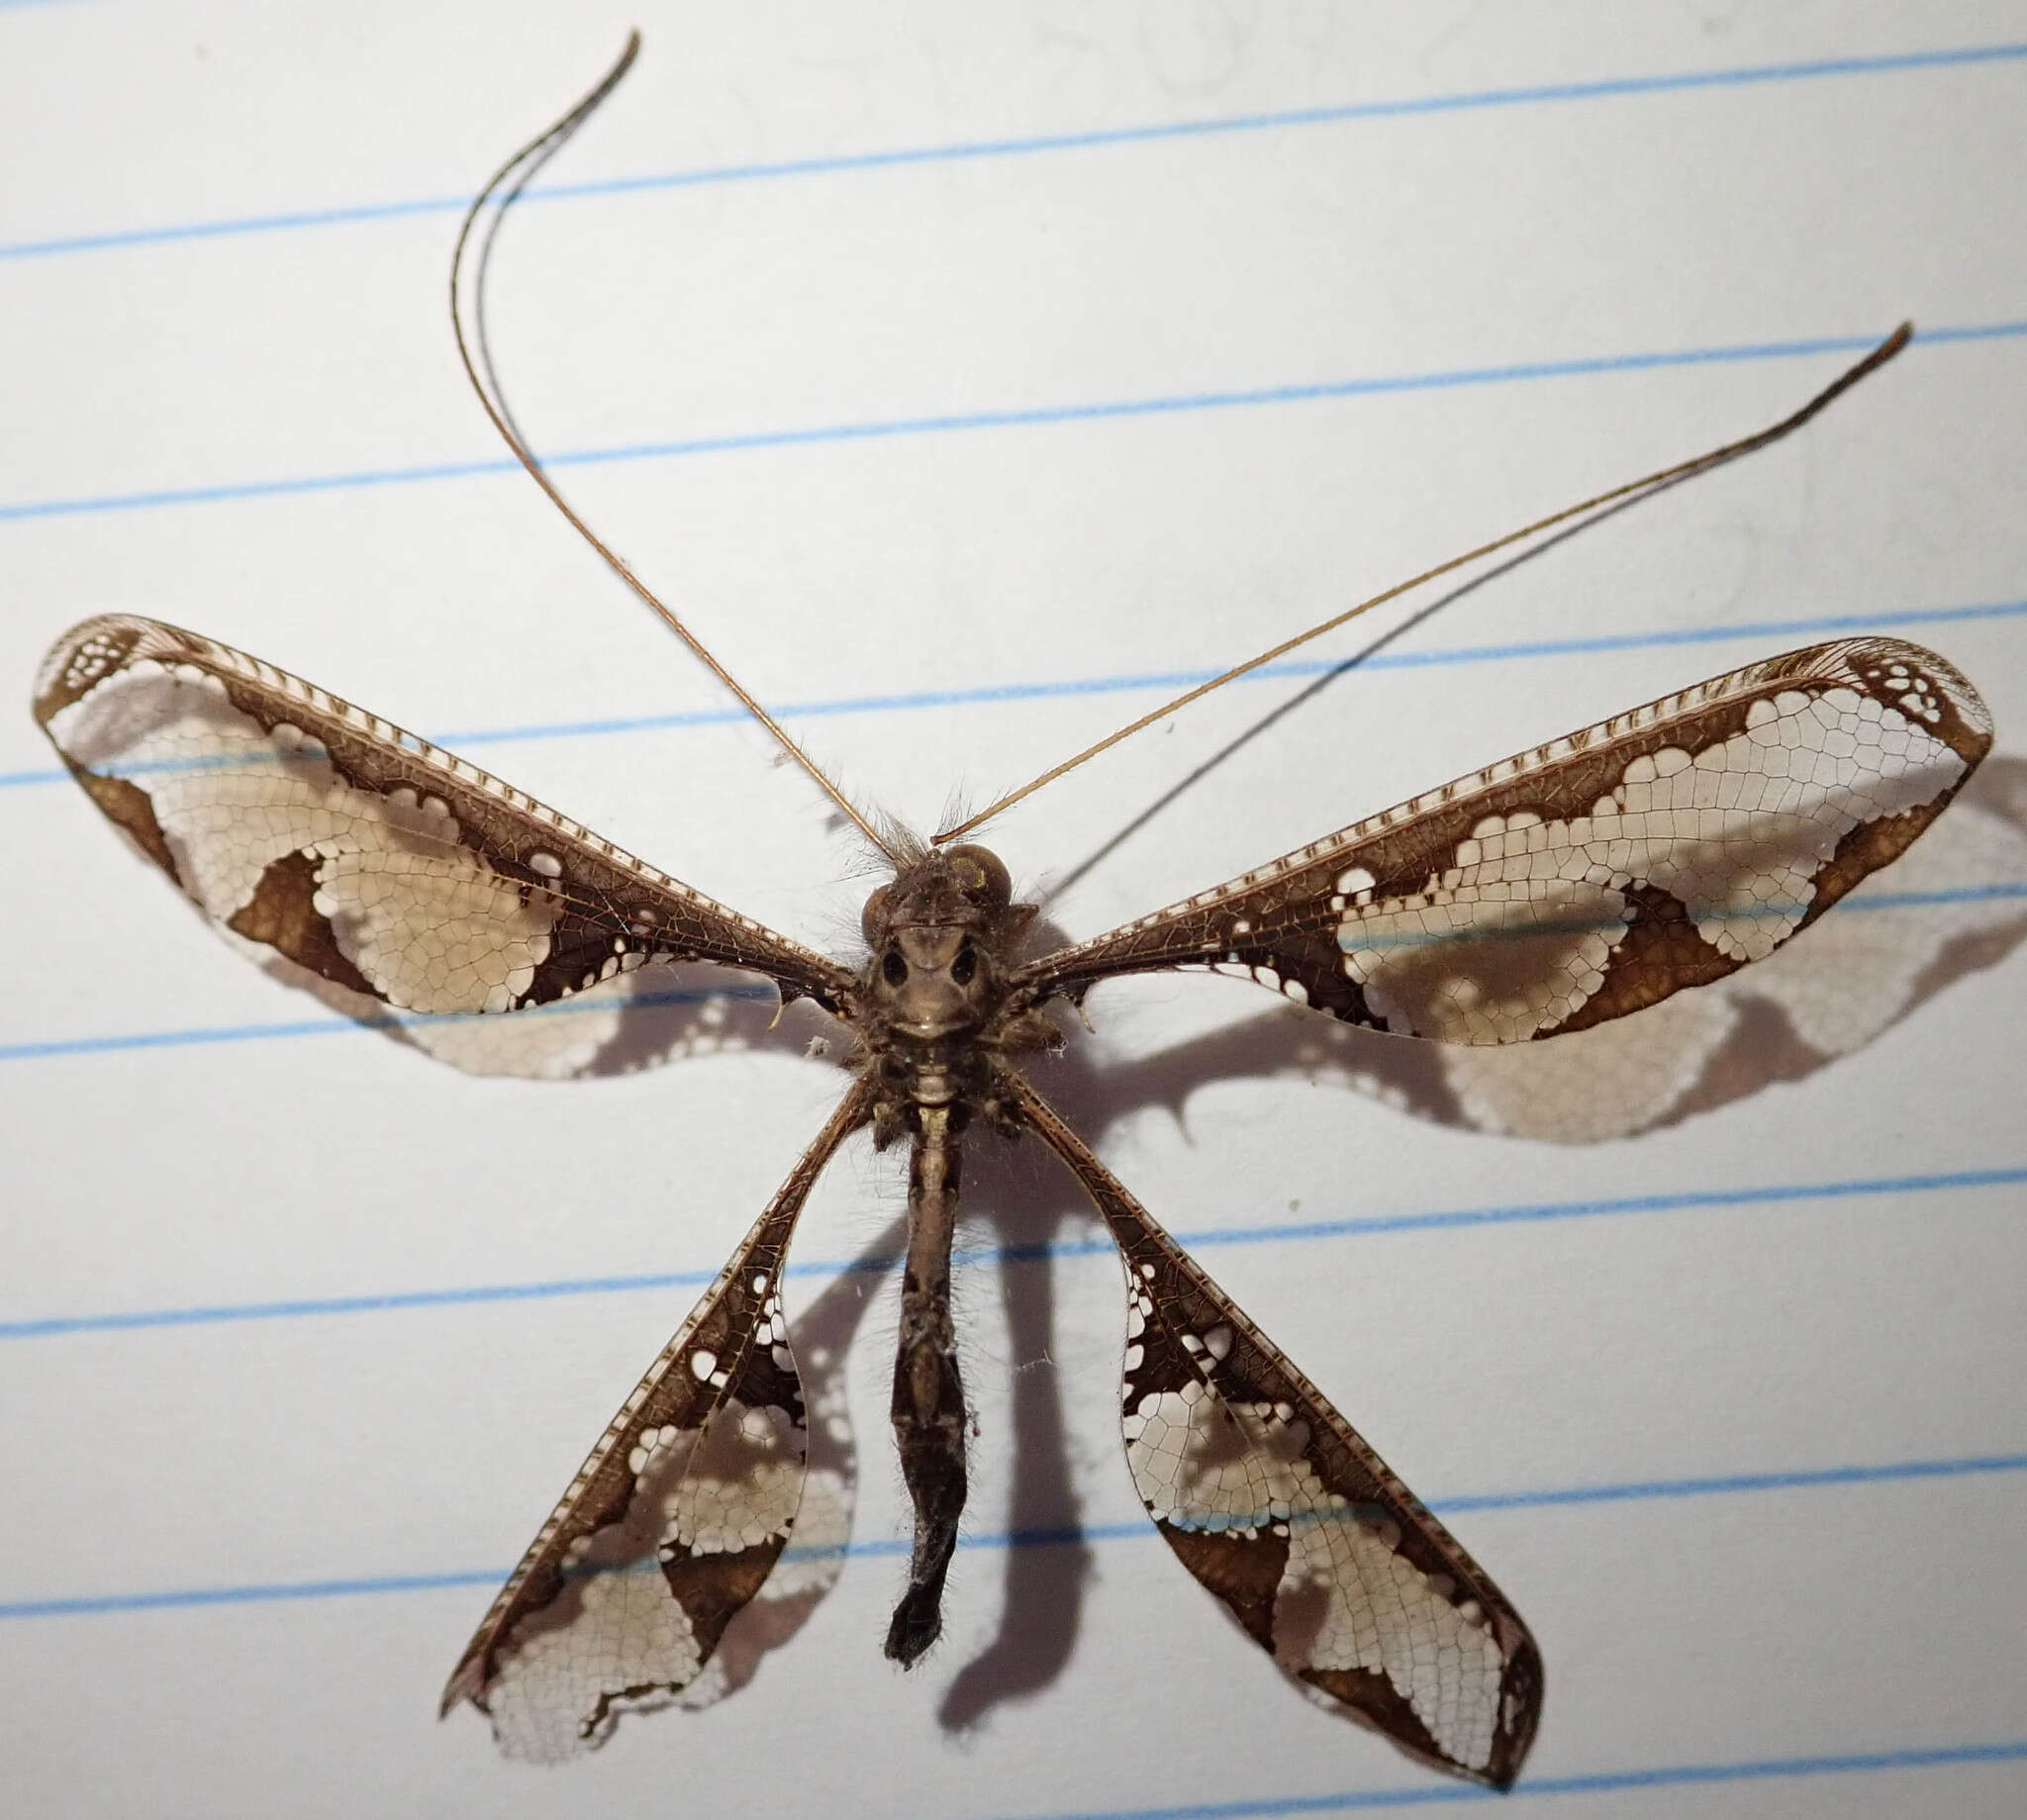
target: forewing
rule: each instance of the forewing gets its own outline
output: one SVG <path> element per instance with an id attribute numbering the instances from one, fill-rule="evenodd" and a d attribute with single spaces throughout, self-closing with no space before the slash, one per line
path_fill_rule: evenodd
<path id="1" fill-rule="evenodd" d="M 1200 1270 L 1031 1090 L 1008 1077 L 1031 1123 L 1086 1186 L 1119 1247 L 1127 1276 L 1128 1332 L 1120 1398 L 1127 1459 L 1143 1502 L 1178 1558 L 1280 1666 L 1316 1696 L 1386 1735 L 1416 1759 L 1503 1788 L 1516 1777 L 1538 1722 L 1543 1684 L 1539 1652 L 1524 1623 L 1494 1582 L 1321 1395 Z"/>
<path id="2" fill-rule="evenodd" d="M 467 1698 L 488 1713 L 503 1751 L 532 1761 L 557 1761 L 603 1741 L 620 1710 L 663 1703 L 685 1688 L 708 1664 L 729 1620 L 759 1591 L 789 1539 L 805 1483 L 806 1411 L 782 1308 L 781 1272 L 795 1221 L 824 1162 L 865 1117 L 869 1094 L 857 1085 L 842 1102 L 703 1298 L 620 1409 L 495 1601 L 444 1688 L 442 1711 Z"/>
<path id="3" fill-rule="evenodd" d="M 1256 979 L 1344 1019 L 1400 1033 L 1481 1045 L 1518 1041 L 1593 1026 L 1764 958 L 1920 835 L 1990 747 L 1991 718 L 1975 689 L 1940 656 L 1894 639 L 1856 639 L 1807 648 L 1725 675 L 1459 780 L 1142 920 L 1029 965 L 1022 983 L 1075 998 L 1108 974 L 1198 966 Z"/>
<path id="4" fill-rule="evenodd" d="M 109 616 L 79 624 L 51 649 L 38 678 L 35 714 L 76 779 L 108 816 L 225 930 L 282 955 L 325 980 L 404 1011 L 464 1013 L 506 1011 L 551 1003 L 653 960 L 710 961 L 766 975 L 788 999 L 806 995 L 830 1007 L 849 979 L 841 969 L 647 866 L 477 768 L 268 664 L 188 631 L 145 620 Z"/>

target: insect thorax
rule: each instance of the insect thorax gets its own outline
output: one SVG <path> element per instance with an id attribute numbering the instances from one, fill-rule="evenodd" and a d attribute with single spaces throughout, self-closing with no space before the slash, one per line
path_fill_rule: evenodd
<path id="1" fill-rule="evenodd" d="M 862 912 L 862 930 L 870 952 L 848 1018 L 861 1040 L 866 1067 L 883 1090 L 875 1105 L 876 1140 L 885 1143 L 914 1127 L 921 1106 L 948 1106 L 958 1128 L 976 1110 L 1005 1130 L 1015 1124 L 1010 1102 L 994 1088 L 999 1058 L 1008 1052 L 1056 1045 L 1060 1033 L 1033 1010 L 1033 994 L 1011 989 L 1015 960 L 1036 914 L 1035 906 L 1013 903 L 1010 874 L 1001 859 L 982 846 L 968 844 L 923 852 L 871 894 Z"/>

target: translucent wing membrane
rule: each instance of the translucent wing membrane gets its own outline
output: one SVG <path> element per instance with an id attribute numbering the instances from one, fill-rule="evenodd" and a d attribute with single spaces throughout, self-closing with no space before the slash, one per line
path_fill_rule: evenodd
<path id="1" fill-rule="evenodd" d="M 1422 1761 L 1503 1788 L 1516 1777 L 1538 1722 L 1543 1686 L 1539 1653 L 1523 1621 L 1486 1574 L 1319 1393 L 1202 1272 L 1032 1091 L 1008 1077 L 1031 1124 L 1084 1184 L 1119 1246 L 1127 1277 L 1128 1330 L 1120 1398 L 1127 1459 L 1143 1502 L 1178 1558 L 1278 1664 L 1315 1696 L 1371 1726 Z"/>
<path id="2" fill-rule="evenodd" d="M 847 1096 L 714 1284 L 615 1416 L 489 1611 L 444 1689 L 443 1711 L 467 1698 L 489 1714 L 503 1751 L 526 1760 L 556 1761 L 602 1741 L 622 1708 L 663 1704 L 700 1676 L 732 1617 L 758 1593 L 787 1544 L 805 1484 L 806 1414 L 781 1300 L 782 1268 L 795 1221 L 824 1163 L 866 1116 L 870 1095 L 861 1084 Z"/>
<path id="3" fill-rule="evenodd" d="M 1347 1020 L 1400 1033 L 1474 1044 L 1507 1043 L 1593 1026 L 1763 958 L 1917 838 L 1990 747 L 1991 719 L 1974 688 L 1938 655 L 1892 639 L 1860 639 L 1807 648 L 1723 676 L 1463 778 L 1137 922 L 1029 965 L 1025 981 L 1078 999 L 1100 977 L 1154 968 L 1204 967 L 1253 978 Z"/>
<path id="4" fill-rule="evenodd" d="M 38 679 L 34 712 L 75 778 L 103 811 L 220 925 L 338 986 L 403 1010 L 493 1013 L 552 1003 L 653 960 L 709 961 L 767 975 L 787 999 L 805 995 L 831 1008 L 849 977 L 833 964 L 642 864 L 580 826 L 463 761 L 270 665 L 193 633 L 145 620 L 108 617 L 77 625 L 49 651 Z"/>

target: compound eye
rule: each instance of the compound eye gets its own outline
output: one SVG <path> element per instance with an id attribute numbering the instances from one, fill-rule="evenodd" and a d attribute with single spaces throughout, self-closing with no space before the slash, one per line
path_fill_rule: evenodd
<path id="1" fill-rule="evenodd" d="M 977 952 L 968 940 L 960 949 L 949 970 L 951 980 L 960 986 L 968 985 L 976 976 L 978 968 Z"/>
<path id="2" fill-rule="evenodd" d="M 862 910 L 861 923 L 863 936 L 869 946 L 877 945 L 885 931 L 887 909 L 891 886 L 883 885 L 871 893 Z"/>
<path id="3" fill-rule="evenodd" d="M 889 950 L 885 956 L 882 965 L 882 975 L 890 986 L 898 987 L 904 984 L 910 975 L 908 965 L 898 950 Z"/>
<path id="4" fill-rule="evenodd" d="M 964 890 L 991 910 L 997 911 L 1008 908 L 1012 898 L 1011 874 L 996 853 L 980 845 L 965 843 L 947 849 L 945 857 L 951 863 Z"/>

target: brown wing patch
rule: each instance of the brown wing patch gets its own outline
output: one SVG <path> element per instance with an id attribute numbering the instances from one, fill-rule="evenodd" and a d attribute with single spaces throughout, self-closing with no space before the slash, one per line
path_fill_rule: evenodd
<path id="1" fill-rule="evenodd" d="M 1157 1521 L 1168 1544 L 1193 1576 L 1225 1604 L 1242 1628 L 1270 1653 L 1275 1649 L 1275 1628 L 1279 1591 L 1286 1573 L 1289 1550 L 1286 1534 L 1256 1529 L 1243 1532 L 1200 1530 L 1157 1515 Z M 1122 1404 L 1133 1401 L 1131 1389 L 1122 1382 Z"/>
<path id="2" fill-rule="evenodd" d="M 1503 1788 L 1516 1776 L 1540 1717 L 1540 1656 L 1521 1618 L 1479 1566 L 1328 1403 L 1166 1234 L 1026 1084 L 1006 1077 L 1028 1121 L 1080 1179 L 1111 1229 L 1126 1270 L 1129 1320 L 1120 1397 L 1127 1461 L 1143 1502 L 1179 1559 L 1291 1676 L 1423 1761 Z"/>
<path id="3" fill-rule="evenodd" d="M 1629 1012 L 1765 957 L 1913 840 L 1943 809 L 1990 745 L 1990 719 L 1975 690 L 1939 656 L 1896 640 L 1865 639 L 1814 647 L 1729 674 L 1461 779 L 1186 903 L 1029 967 L 1029 983 L 1076 997 L 1104 975 L 1159 967 L 1205 967 L 1255 979 L 1345 1019 L 1400 1033 L 1474 1044 L 1501 1044 L 1585 1027 Z"/>
<path id="4" fill-rule="evenodd" d="M 790 1538 L 803 1487 L 807 1419 L 781 1299 L 781 1272 L 794 1223 L 824 1162 L 865 1118 L 869 1094 L 854 1087 L 711 1288 L 618 1412 L 487 1614 L 445 1687 L 443 1711 L 466 1698 L 488 1713 L 503 1751 L 528 1760 L 555 1761 L 602 1742 L 621 1709 L 671 1698 L 691 1683 L 709 1662 L 729 1620 L 759 1591 Z"/>
<path id="5" fill-rule="evenodd" d="M 143 853 L 180 885 L 176 864 L 154 816 L 147 793 L 121 777 L 96 775 L 70 762 L 71 774 L 112 822 L 131 838 Z"/>
<path id="6" fill-rule="evenodd" d="M 227 921 L 226 927 L 245 939 L 274 949 L 280 954 L 332 983 L 368 996 L 380 996 L 373 985 L 340 948 L 333 925 L 316 907 L 321 862 L 312 853 L 297 851 L 273 861 L 263 871 L 253 893 Z"/>
<path id="7" fill-rule="evenodd" d="M 555 1002 L 656 959 L 703 960 L 763 973 L 784 992 L 834 1007 L 849 979 L 842 969 L 644 865 L 552 811 L 412 734 L 230 647 L 150 621 L 108 618 L 77 626 L 47 656 L 35 698 L 37 718 L 94 801 L 217 922 L 272 947 L 322 977 L 400 1008 L 430 1012 L 493 1012 Z"/>

